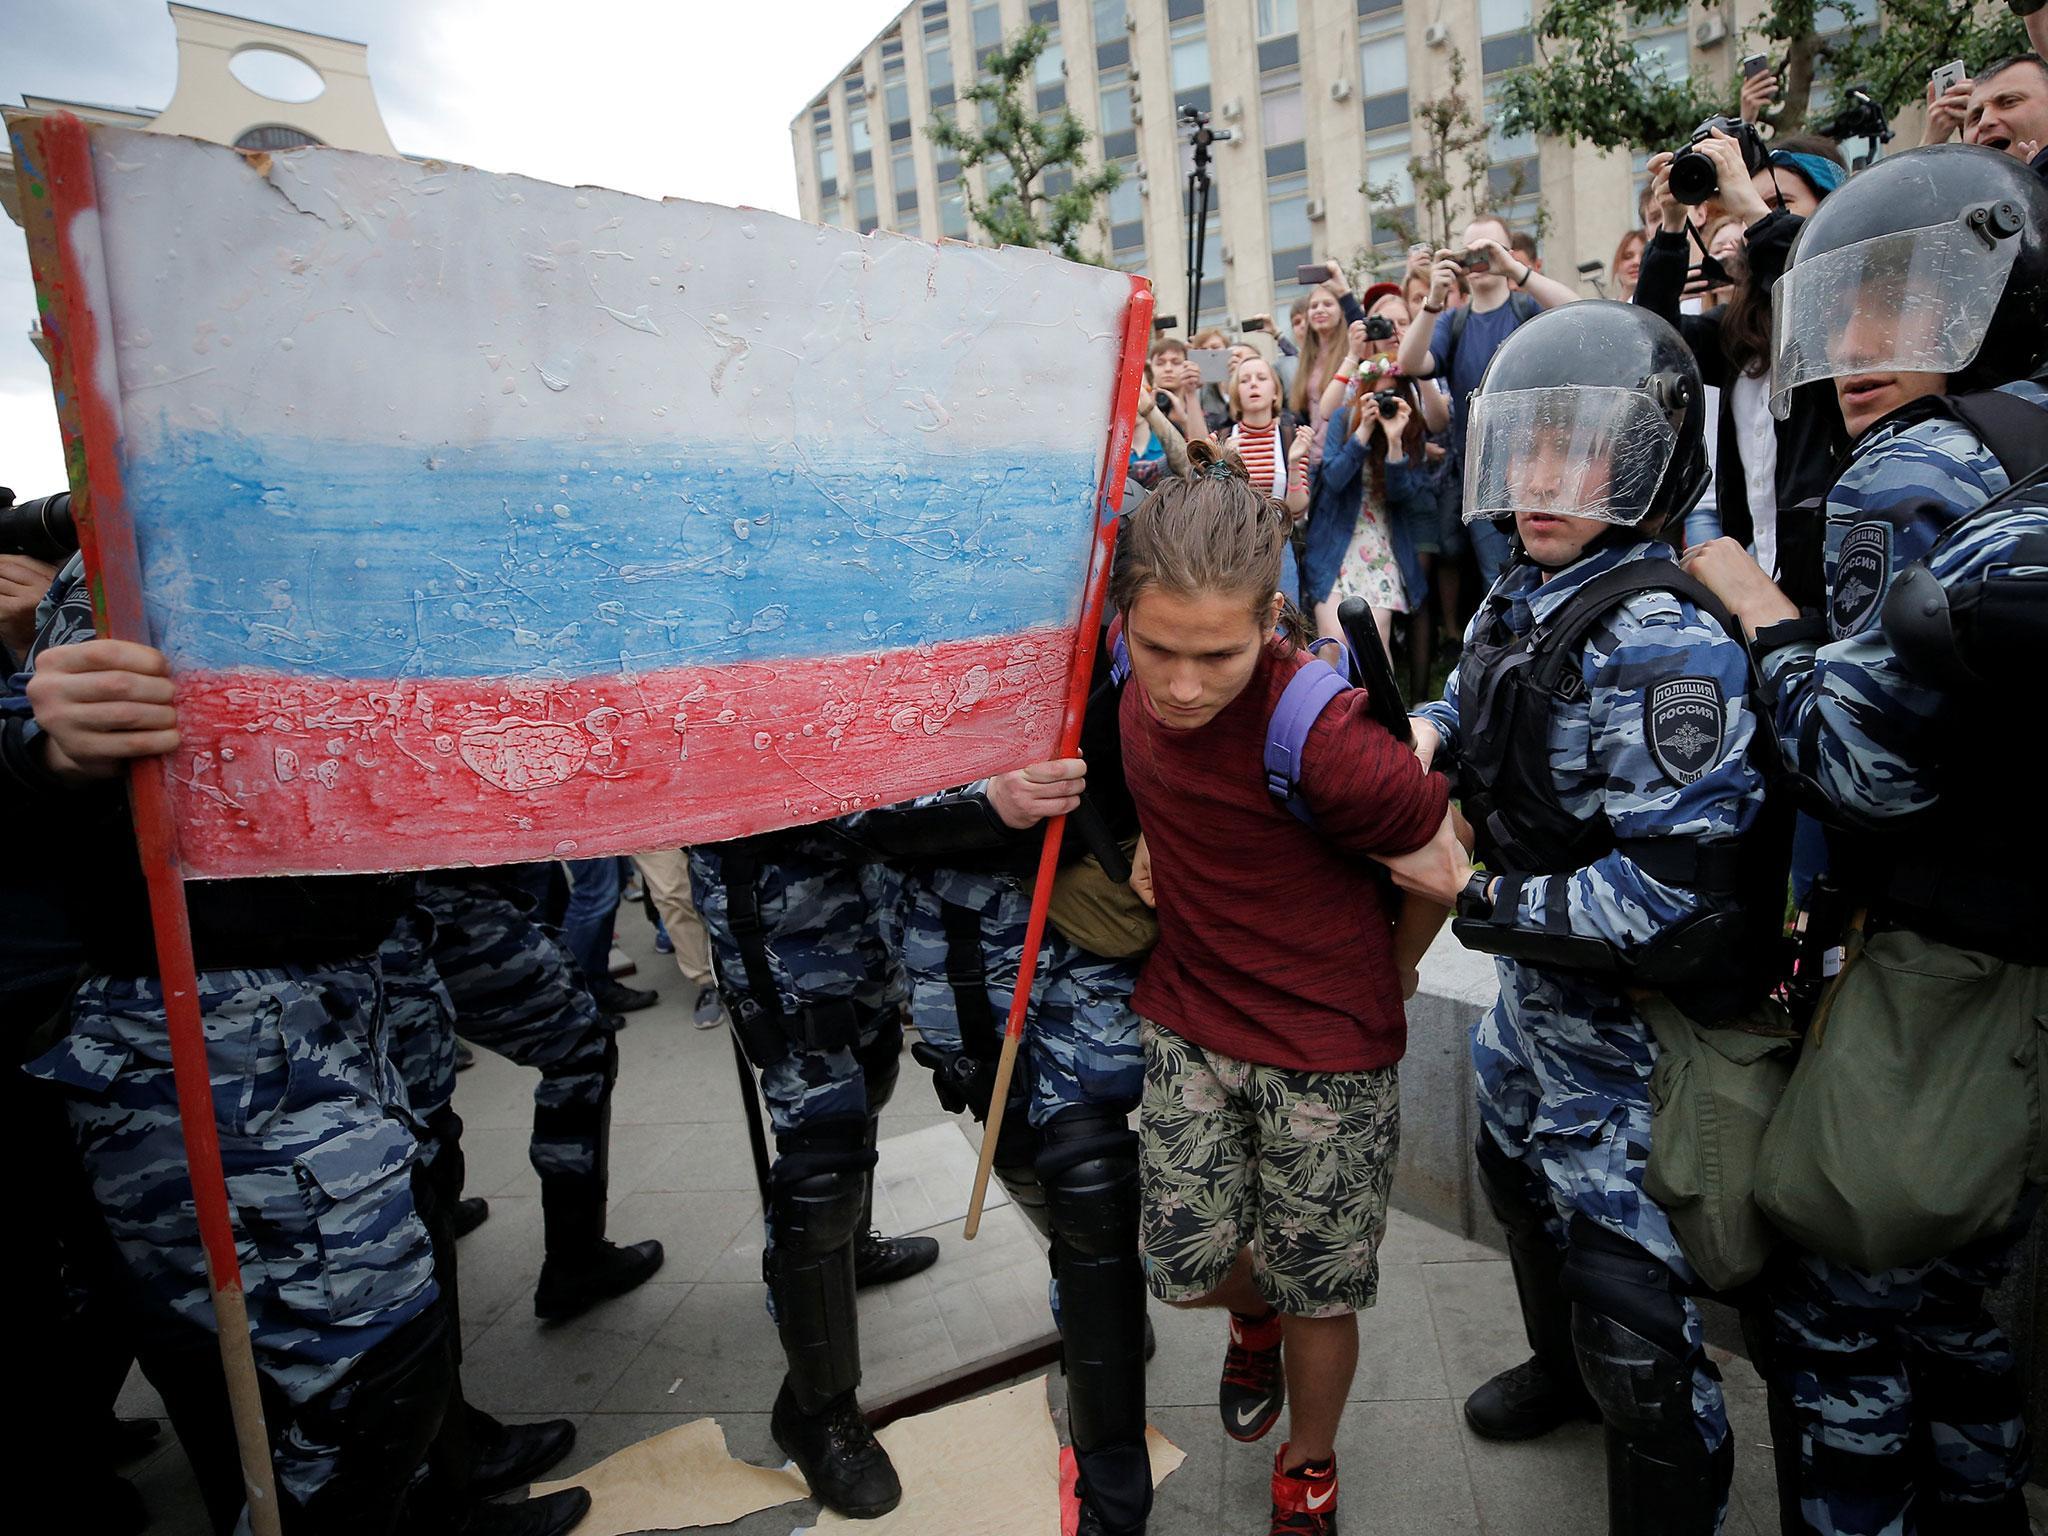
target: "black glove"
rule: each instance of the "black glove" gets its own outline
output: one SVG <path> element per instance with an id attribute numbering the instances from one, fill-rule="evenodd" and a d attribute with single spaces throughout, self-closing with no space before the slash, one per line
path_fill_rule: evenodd
<path id="1" fill-rule="evenodd" d="M 912 1059 L 932 1072 L 934 1091 L 942 1106 L 951 1114 L 969 1110 L 977 1122 L 985 1122 L 993 1094 L 997 1064 L 994 1060 L 975 1057 L 964 1052 L 948 1051 L 920 1040 L 911 1046 Z"/>

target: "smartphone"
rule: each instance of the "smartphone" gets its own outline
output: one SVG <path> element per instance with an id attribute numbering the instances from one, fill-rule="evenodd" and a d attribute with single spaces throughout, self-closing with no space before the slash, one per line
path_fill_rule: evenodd
<path id="1" fill-rule="evenodd" d="M 1270 322 L 1262 316 L 1255 316 L 1240 321 L 1238 326 L 1239 332 L 1264 331 L 1270 331 Z"/>
<path id="2" fill-rule="evenodd" d="M 1297 267 L 1297 284 L 1304 286 L 1313 286 L 1327 281 L 1330 275 L 1326 264 L 1304 264 Z"/>
<path id="3" fill-rule="evenodd" d="M 1930 76 L 1937 99 L 1967 79 L 1966 65 L 1960 60 L 1953 60 L 1936 68 Z"/>
<path id="4" fill-rule="evenodd" d="M 1201 381 L 1205 385 L 1223 385 L 1229 377 L 1232 359 L 1228 350 L 1217 348 L 1199 348 L 1189 355 L 1196 363 Z"/>
<path id="5" fill-rule="evenodd" d="M 1769 67 L 1769 55 L 1760 53 L 1745 57 L 1740 64 L 1741 73 L 1746 80 L 1766 71 Z"/>

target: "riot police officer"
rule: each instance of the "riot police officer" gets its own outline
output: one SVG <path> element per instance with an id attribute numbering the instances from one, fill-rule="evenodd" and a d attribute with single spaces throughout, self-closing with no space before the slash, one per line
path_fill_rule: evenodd
<path id="1" fill-rule="evenodd" d="M 903 983 L 884 930 L 890 903 L 883 870 L 865 864 L 826 832 L 796 830 L 690 849 L 693 897 L 711 940 L 715 969 L 739 1043 L 758 1072 L 777 1144 L 768 1197 L 763 1277 L 788 1368 L 774 1405 L 770 1430 L 823 1504 L 853 1518 L 879 1517 L 900 1502 L 901 1486 L 891 1462 L 863 1418 L 856 1395 L 861 1373 L 855 1292 L 858 1285 L 904 1278 L 936 1263 L 938 1244 L 930 1238 L 884 1239 L 869 1228 L 879 1118 L 901 1071 Z"/>
<path id="2" fill-rule="evenodd" d="M 1524 1438 L 1595 1410 L 1606 1425 L 1610 1529 L 1615 1535 L 1712 1533 L 1726 1504 L 1733 1452 L 1719 1378 L 1704 1349 L 1694 1274 L 1662 1209 L 1643 1190 L 1656 1045 L 1628 990 L 1657 989 L 1704 1022 L 1734 1012 L 1765 979 L 1744 975 L 1740 848 L 1762 802 L 1762 780 L 1752 762 L 1748 659 L 1711 599 L 1676 567 L 1662 533 L 1679 528 L 1706 483 L 1700 384 L 1694 359 L 1668 324 L 1633 306 L 1591 301 L 1540 315 L 1503 343 L 1471 405 L 1465 517 L 1513 519 L 1517 554 L 1468 628 L 1461 662 L 1441 701 L 1416 712 L 1417 752 L 1453 770 L 1483 865 L 1458 902 L 1460 939 L 1497 957 L 1501 996 L 1473 1035 L 1481 1130 L 1476 1151 L 1481 1187 L 1505 1229 L 1533 1359 L 1485 1383 L 1465 1405 L 1473 1429 L 1492 1438 Z"/>
<path id="3" fill-rule="evenodd" d="M 2018 701 L 2037 692 L 2045 607 L 2039 573 L 2048 562 L 2048 387 L 2048 192 L 2019 162 L 1985 149 L 1938 145 L 1891 157 L 1856 175 L 1807 221 L 1778 290 L 1773 408 L 1804 383 L 1831 380 L 1854 446 L 1827 500 L 1825 612 L 1806 618 L 1726 539 L 1688 553 L 1687 567 L 1717 592 L 1750 630 L 1788 766 L 1829 832 L 1829 878 L 1851 913 L 1850 956 L 1827 1002 L 1829 1039 L 1884 1043 L 1857 1030 L 1881 990 L 1938 1057 L 1957 1060 L 2004 1022 L 2048 1015 L 2048 917 L 2039 874 L 2047 849 L 2038 817 L 1994 815 L 1983 797 L 2018 764 Z M 1983 1231 L 1866 1263 L 1818 1211 L 1764 1198 L 1764 1211 L 1803 1239 L 1770 1279 L 1778 1390 L 1798 1428 L 1780 1448 L 1789 1517 L 1818 1532 L 2025 1532 L 2026 1439 L 2017 1362 L 1984 1297 L 2008 1270 L 2034 1202 L 2013 1144 L 2005 1199 Z M 1904 1080 L 1842 1106 L 1838 1133 L 1872 1127 L 1866 1161 L 1883 1168 L 1890 1145 L 1921 1147 L 1912 1113 L 1940 1093 Z M 1945 1135 L 1876 1195 L 1900 1202 L 1891 1220 L 1866 1208 L 1842 1213 L 1859 1226 L 1906 1232 L 1927 1216 L 1912 1194 L 1928 1162 L 1956 1176 L 1965 1151 Z M 1854 1092 L 1812 1035 L 1764 1152 L 1805 1153 L 1789 1109 L 1796 1097 Z M 1932 1105 L 1971 1121 L 1993 1105 Z"/>
<path id="4" fill-rule="evenodd" d="M 1132 944 L 1095 941 L 1115 955 L 1085 949 L 1053 924 L 1046 931 L 1033 988 L 1029 1028 L 1000 1131 L 993 1169 L 1019 1211 L 1049 1240 L 1054 1311 L 1061 1332 L 1082 1536 L 1129 1536 L 1144 1529 L 1153 1494 L 1145 1438 L 1145 1287 L 1139 1258 L 1136 1138 L 1127 1125 L 1142 1090 L 1143 1058 L 1130 998 L 1138 970 Z M 1080 758 L 1044 763 L 900 807 L 858 814 L 841 823 L 849 836 L 905 867 L 903 958 L 919 1040 L 913 1054 L 932 1071 L 942 1105 L 987 1120 L 1002 1035 L 1020 972 L 1037 848 L 1035 833 L 1046 817 L 1077 811 L 1090 780 Z M 1136 835 L 1136 818 L 1115 763 L 1115 687 L 1103 687 L 1090 711 L 1089 757 L 1098 764 L 1089 806 L 1111 838 Z"/>

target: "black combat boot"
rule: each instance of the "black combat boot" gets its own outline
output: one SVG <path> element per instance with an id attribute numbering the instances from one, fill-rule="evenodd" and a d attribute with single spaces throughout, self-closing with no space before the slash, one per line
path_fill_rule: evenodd
<path id="1" fill-rule="evenodd" d="M 894 1509 L 902 1498 L 901 1485 L 892 1463 L 868 1426 L 852 1390 L 832 1399 L 818 1414 L 804 1414 L 786 1379 L 774 1406 L 770 1429 L 778 1446 L 795 1462 L 818 1501 L 846 1517 L 858 1519 L 876 1518 Z"/>
<path id="2" fill-rule="evenodd" d="M 939 1258 L 939 1244 L 936 1239 L 917 1235 L 885 1239 L 877 1231 L 869 1230 L 854 1239 L 854 1262 L 857 1288 L 867 1288 L 911 1277 L 933 1266 Z"/>
<path id="3" fill-rule="evenodd" d="M 485 1503 L 474 1506 L 463 1529 L 463 1536 L 567 1536 L 587 1515 L 592 1503 L 590 1494 L 582 1487 L 570 1487 L 514 1504 Z"/>
<path id="4" fill-rule="evenodd" d="M 536 1291 L 534 1312 L 542 1320 L 561 1321 L 576 1317 L 598 1303 L 633 1290 L 659 1270 L 665 1257 L 662 1244 L 654 1239 L 624 1246 L 605 1240 L 605 1194 L 602 1182 L 572 1177 L 551 1177 L 542 1179 L 545 1257 Z"/>
<path id="5" fill-rule="evenodd" d="M 528 1485 L 559 1462 L 573 1446 L 577 1434 L 572 1420 L 556 1419 L 532 1424 L 508 1425 L 465 1403 L 460 1410 L 468 1414 L 473 1455 L 469 1489 L 472 1498 L 485 1499 Z"/>

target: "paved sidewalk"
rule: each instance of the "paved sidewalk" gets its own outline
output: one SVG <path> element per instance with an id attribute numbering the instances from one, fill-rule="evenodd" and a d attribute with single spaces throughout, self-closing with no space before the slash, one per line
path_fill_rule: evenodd
<path id="1" fill-rule="evenodd" d="M 620 916 L 625 946 L 641 967 L 634 984 L 661 988 L 660 1006 L 630 1017 L 614 1105 L 611 1235 L 621 1240 L 660 1237 L 668 1259 L 654 1282 L 563 1327 L 538 1327 L 530 1305 L 541 1256 L 537 1182 L 525 1158 L 534 1074 L 485 1052 L 459 1082 L 471 1192 L 491 1198 L 491 1218 L 462 1245 L 466 1389 L 478 1405 L 510 1419 L 566 1415 L 578 1421 L 579 1441 L 560 1476 L 688 1419 L 715 1413 L 736 1456 L 779 1464 L 766 1421 L 782 1362 L 762 1301 L 758 1206 L 727 1034 L 690 1027 L 684 984 L 631 907 Z M 1486 1532 L 1507 1536 L 1579 1536 L 1604 1529 L 1603 1463 L 1597 1430 L 1582 1426 L 1523 1447 L 1486 1444 L 1464 1429 L 1458 1404 L 1482 1379 L 1525 1354 L 1508 1265 L 1492 1250 L 1398 1213 L 1383 1251 L 1380 1303 L 1363 1317 L 1363 1353 L 1339 1448 L 1346 1534 Z M 975 1127 L 939 1111 L 923 1071 L 908 1064 L 887 1116 L 877 1225 L 938 1236 L 943 1258 L 932 1272 L 862 1297 L 866 1393 L 882 1395 L 1048 1329 L 1043 1250 L 1014 1211 L 993 1210 L 974 1244 L 960 1237 Z M 1273 1441 L 1249 1447 L 1227 1441 L 1214 1401 L 1223 1340 L 1218 1319 L 1154 1306 L 1160 1348 L 1147 1384 L 1153 1421 L 1188 1457 L 1161 1491 L 1152 1536 L 1263 1536 Z M 1737 1491 L 1728 1536 L 1776 1529 L 1761 1386 L 1744 1361 L 1724 1361 L 1738 1445 Z M 166 1536 L 200 1536 L 206 1528 L 181 1453 L 169 1445 L 132 1472 Z M 782 1536 L 814 1519 L 814 1505 L 768 1510 L 730 1528 L 754 1536 Z M 138 1378 L 123 1401 L 123 1413 L 153 1412 L 154 1398 Z M 1051 1394 L 1058 1413 L 1064 1396 L 1055 1370 Z"/>

